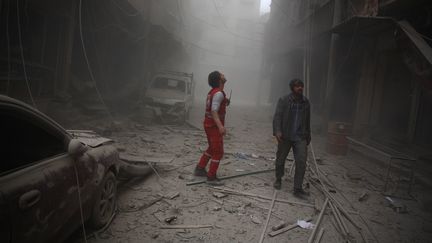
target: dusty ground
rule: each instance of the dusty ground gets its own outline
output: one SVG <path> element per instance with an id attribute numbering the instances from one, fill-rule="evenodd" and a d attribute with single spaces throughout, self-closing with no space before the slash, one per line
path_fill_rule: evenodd
<path id="1" fill-rule="evenodd" d="M 189 186 L 185 184 L 193 179 L 192 172 L 197 161 L 206 145 L 206 139 L 203 132 L 191 126 L 142 125 L 138 124 L 111 134 L 124 153 L 133 153 L 146 157 L 160 157 L 175 158 L 171 163 L 160 163 L 156 165 L 160 178 L 154 174 L 144 179 L 137 179 L 120 183 L 118 202 L 119 211 L 107 230 L 89 239 L 89 242 L 258 242 L 264 226 L 271 201 L 238 195 L 231 195 L 218 199 L 213 196 L 215 190 L 204 184 Z M 326 153 L 324 137 L 312 136 L 316 156 L 320 158 L 319 166 L 341 193 L 332 193 L 348 211 L 356 211 L 364 217 L 370 229 L 380 242 L 432 242 L 432 223 L 430 209 L 429 191 L 417 184 L 413 194 L 418 200 L 396 200 L 406 206 L 408 212 L 398 213 L 391 208 L 380 191 L 383 184 L 384 169 L 372 162 L 358 156 L 333 156 Z M 229 130 L 225 142 L 226 153 L 218 172 L 219 177 L 253 171 L 273 168 L 273 160 L 276 145 L 271 135 L 271 109 L 231 108 L 228 112 L 227 126 Z M 272 197 L 274 172 L 258 174 L 226 180 L 225 187 L 232 189 Z M 272 226 L 284 221 L 291 224 L 311 216 L 316 223 L 319 212 L 312 207 L 302 206 L 276 202 L 270 220 L 267 232 L 271 231 Z M 281 190 L 277 192 L 277 199 L 287 199 L 320 206 L 325 202 L 322 193 L 310 184 L 311 195 L 307 201 L 294 198 L 291 193 L 292 181 L 290 176 L 285 176 Z M 273 237 L 266 236 L 263 242 L 306 242 L 313 230 L 297 228 Z M 326 228 L 321 242 L 344 242 L 336 228 L 331 211 L 326 210 L 321 227 Z M 165 219 L 174 216 L 178 217 L 170 225 L 212 225 L 212 228 L 192 229 L 160 229 L 166 224 Z M 362 228 L 366 239 L 372 243 L 374 238 L 356 214 L 351 215 Z M 354 242 L 363 241 L 352 225 L 346 220 Z M 193 118 L 195 124 L 200 124 L 201 114 L 200 109 Z M 366 192 L 368 197 L 365 201 L 358 201 L 359 196 Z M 286 167 L 289 171 L 291 162 L 287 161 Z M 251 156 L 244 156 L 236 153 L 244 153 Z M 311 179 L 308 171 L 306 178 Z M 178 192 L 178 196 L 171 198 Z"/>

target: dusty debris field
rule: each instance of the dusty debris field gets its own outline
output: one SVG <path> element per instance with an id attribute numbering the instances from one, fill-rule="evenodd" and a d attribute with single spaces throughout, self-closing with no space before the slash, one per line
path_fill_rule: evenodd
<path id="1" fill-rule="evenodd" d="M 274 193 L 273 186 L 274 172 L 267 172 L 224 180 L 226 192 L 210 187 L 205 184 L 187 185 L 188 182 L 202 179 L 192 177 L 192 171 L 206 144 L 204 132 L 189 125 L 136 125 L 111 134 L 122 152 L 140 156 L 173 160 L 154 164 L 158 174 L 153 173 L 145 178 L 139 178 L 119 183 L 118 212 L 110 225 L 102 232 L 90 235 L 88 242 L 259 242 L 261 235 L 266 224 Z M 393 208 L 381 193 L 382 181 L 385 169 L 357 156 L 333 156 L 325 153 L 325 139 L 313 135 L 313 143 L 320 175 L 316 175 L 316 168 L 309 148 L 309 168 L 306 174 L 305 185 L 311 193 L 307 201 L 292 197 L 292 181 L 289 175 L 285 175 L 281 190 L 277 191 L 276 198 L 264 237 L 264 242 L 307 242 L 312 234 L 315 234 L 315 243 L 323 228 L 321 242 L 406 242 L 431 242 L 432 234 L 430 211 L 425 210 L 425 201 L 429 200 L 427 190 L 417 184 L 413 194 L 417 200 L 404 200 L 393 198 L 402 207 Z M 217 173 L 220 177 L 262 170 L 272 169 L 276 143 L 271 135 L 271 119 L 272 111 L 268 109 L 232 108 L 228 112 L 227 125 L 229 133 L 225 141 L 226 154 Z M 340 204 L 340 209 L 332 199 L 322 214 L 319 226 L 316 230 L 296 227 L 271 237 L 272 227 L 285 222 L 288 226 L 309 218 L 313 224 L 317 224 L 325 198 L 317 177 L 326 181 L 325 186 L 330 196 Z M 285 171 L 289 172 L 292 161 L 288 160 Z M 185 225 L 187 229 L 175 229 Z M 344 216 L 342 210 L 346 211 L 349 216 Z M 355 222 L 349 222 L 348 217 Z"/>

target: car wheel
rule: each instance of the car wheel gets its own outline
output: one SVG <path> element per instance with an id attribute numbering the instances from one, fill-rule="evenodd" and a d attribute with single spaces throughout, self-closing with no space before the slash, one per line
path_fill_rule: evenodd
<path id="1" fill-rule="evenodd" d="M 99 191 L 97 193 L 95 202 L 93 208 L 92 214 L 90 219 L 92 227 L 96 228 L 100 228 L 107 224 L 111 218 L 116 208 L 117 181 L 115 175 L 110 170 L 105 176 L 102 181 Z"/>

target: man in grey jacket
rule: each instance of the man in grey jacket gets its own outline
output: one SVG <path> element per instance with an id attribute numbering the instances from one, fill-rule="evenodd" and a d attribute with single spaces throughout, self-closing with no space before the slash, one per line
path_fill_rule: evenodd
<path id="1" fill-rule="evenodd" d="M 276 172 L 276 180 L 274 184 L 275 189 L 281 189 L 281 179 L 284 175 L 285 163 L 286 159 L 291 148 L 293 148 L 293 152 L 295 161 L 294 191 L 294 195 L 301 198 L 307 195 L 302 186 L 306 168 L 307 148 L 311 140 L 310 125 L 310 104 L 308 99 L 303 94 L 304 83 L 299 79 L 294 79 L 290 81 L 291 93 L 280 98 L 277 105 L 273 120 L 273 134 L 276 138 L 278 142 L 278 149 L 277 149 L 275 166 Z"/>

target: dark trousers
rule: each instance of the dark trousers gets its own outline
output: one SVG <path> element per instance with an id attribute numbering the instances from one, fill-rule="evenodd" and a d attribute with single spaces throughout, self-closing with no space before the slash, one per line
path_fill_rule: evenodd
<path id="1" fill-rule="evenodd" d="M 276 155 L 275 167 L 276 177 L 278 179 L 282 178 L 284 174 L 285 166 L 285 162 L 291 148 L 293 148 L 293 151 L 295 163 L 294 188 L 295 189 L 302 189 L 302 185 L 305 172 L 306 168 L 307 150 L 307 145 L 306 140 L 302 140 L 297 142 L 288 141 L 278 142 L 278 149 Z"/>

